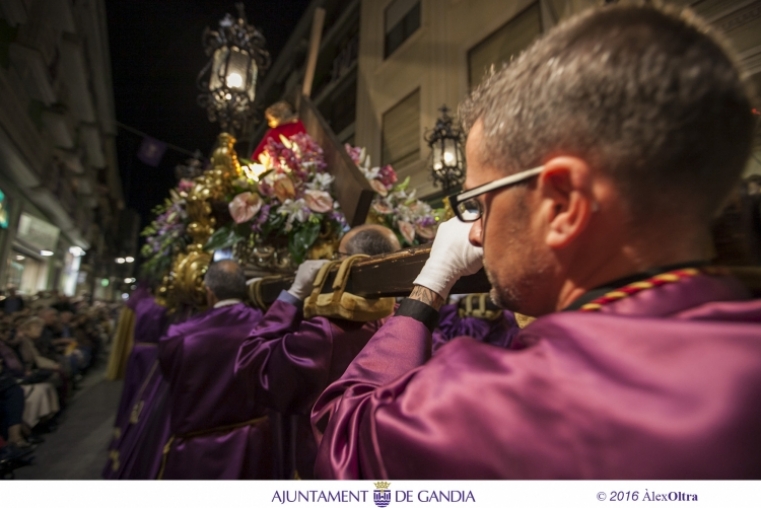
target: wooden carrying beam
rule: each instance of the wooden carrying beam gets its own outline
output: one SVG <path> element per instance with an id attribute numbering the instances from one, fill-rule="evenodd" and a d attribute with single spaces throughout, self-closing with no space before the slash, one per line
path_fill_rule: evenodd
<path id="1" fill-rule="evenodd" d="M 346 290 L 353 294 L 367 298 L 394 297 L 408 296 L 413 286 L 413 282 L 421 270 L 429 255 L 430 248 L 408 249 L 394 254 L 372 257 L 355 264 L 352 268 Z M 491 288 L 483 269 L 476 274 L 462 278 L 455 285 L 452 294 L 477 293 L 488 292 Z M 270 304 L 277 298 L 281 290 L 287 290 L 293 281 L 293 276 L 272 277 L 262 281 L 261 294 L 265 303 Z M 331 292 L 332 275 L 324 286 L 324 292 Z"/>
<path id="2" fill-rule="evenodd" d="M 335 178 L 333 185 L 333 191 L 350 226 L 355 226 L 364 224 L 374 195 L 374 191 L 365 177 L 346 152 L 335 136 L 330 127 L 308 97 L 302 95 L 299 107 L 299 116 L 310 136 L 322 147 L 328 170 Z"/>
<path id="3" fill-rule="evenodd" d="M 310 97 L 319 50 L 324 22 L 326 12 L 324 8 L 320 7 L 315 9 L 314 14 L 310 40 L 309 50 L 302 89 L 302 95 Z"/>

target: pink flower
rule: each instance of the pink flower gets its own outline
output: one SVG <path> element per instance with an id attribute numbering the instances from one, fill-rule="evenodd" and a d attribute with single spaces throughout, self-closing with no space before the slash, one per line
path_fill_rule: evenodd
<path id="1" fill-rule="evenodd" d="M 403 237 L 407 242 L 408 244 L 412 245 L 414 241 L 415 237 L 415 227 L 411 223 L 404 221 L 398 221 L 398 226 L 399 230 Z"/>
<path id="2" fill-rule="evenodd" d="M 353 147 L 349 144 L 347 142 L 344 146 L 346 151 L 354 163 L 358 166 L 361 164 L 361 155 L 362 149 L 359 147 Z"/>
<path id="3" fill-rule="evenodd" d="M 369 182 L 372 188 L 379 194 L 385 198 L 388 194 L 388 190 L 386 187 L 380 180 L 376 179 L 371 179 L 373 180 L 369 180 Z"/>
<path id="4" fill-rule="evenodd" d="M 241 224 L 250 220 L 255 216 L 262 206 L 262 202 L 261 198 L 258 194 L 250 192 L 245 192 L 237 195 L 229 204 L 229 210 L 232 217 L 237 224 Z"/>
<path id="5" fill-rule="evenodd" d="M 306 190 L 304 194 L 304 199 L 309 209 L 316 213 L 325 213 L 331 211 L 333 208 L 333 200 L 329 193 L 321 190 Z"/>
<path id="6" fill-rule="evenodd" d="M 432 240 L 435 236 L 437 227 L 435 225 L 431 226 L 423 226 L 419 224 L 415 226 L 415 231 L 418 236 L 426 240 Z"/>
<path id="7" fill-rule="evenodd" d="M 378 199 L 373 202 L 372 206 L 373 210 L 379 214 L 383 215 L 387 215 L 393 213 L 393 209 L 386 201 L 382 199 Z"/>
<path id="8" fill-rule="evenodd" d="M 178 189 L 182 192 L 188 192 L 193 189 L 194 184 L 195 183 L 191 180 L 183 178 L 179 182 Z"/>
<path id="9" fill-rule="evenodd" d="M 286 174 L 279 174 L 276 178 L 273 184 L 273 191 L 275 195 L 281 203 L 288 199 L 294 198 L 296 193 L 294 185 L 291 179 Z"/>
<path id="10" fill-rule="evenodd" d="M 397 175 L 391 165 L 386 165 L 381 168 L 379 172 L 379 177 L 382 183 L 388 188 L 389 188 L 398 181 Z"/>

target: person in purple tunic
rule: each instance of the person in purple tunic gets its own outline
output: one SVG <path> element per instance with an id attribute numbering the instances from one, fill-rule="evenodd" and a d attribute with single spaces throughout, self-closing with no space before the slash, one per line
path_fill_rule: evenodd
<path id="1" fill-rule="evenodd" d="M 276 461 L 279 478 L 312 478 L 316 445 L 309 421 L 309 412 L 317 397 L 329 384 L 337 379 L 386 319 L 365 322 L 317 316 L 304 320 L 303 312 L 304 300 L 311 292 L 312 283 L 324 260 L 305 261 L 299 268 L 292 287 L 279 296 L 240 348 L 236 365 L 236 374 L 243 384 L 251 390 L 257 400 L 275 411 L 273 419 L 278 423 L 276 430 Z M 345 235 L 339 246 L 339 253 L 346 255 L 363 254 L 374 255 L 395 252 L 401 249 L 398 239 L 390 229 L 377 225 L 362 225 L 354 228 Z"/>
<path id="2" fill-rule="evenodd" d="M 157 360 L 157 346 L 159 339 L 168 327 L 167 309 L 157 303 L 147 286 L 141 285 L 132 295 L 126 305 L 130 307 L 135 314 L 134 337 L 132 349 L 127 362 L 124 383 L 115 421 L 115 437 L 118 441 L 121 428 L 125 423 L 134 405 L 134 399 L 140 387 L 147 377 L 153 365 Z"/>
<path id="3" fill-rule="evenodd" d="M 614 5 L 590 10 L 555 27 L 508 66 L 487 78 L 459 111 L 468 134 L 466 190 L 450 201 L 459 218 L 440 225 L 430 255 L 410 295 L 340 377 L 320 396 L 312 411 L 312 423 L 324 432 L 315 466 L 319 478 L 529 478 L 533 479 L 606 478 L 709 479 L 761 478 L 761 305 L 735 277 L 705 265 L 711 257 L 710 221 L 739 179 L 750 150 L 754 123 L 748 91 L 729 52 L 705 24 L 691 15 L 653 6 Z M 456 279 L 479 269 L 482 263 L 493 286 L 492 297 L 502 308 L 539 318 L 519 333 L 509 351 L 461 338 L 452 341 L 429 360 L 431 332 L 440 308 Z"/>
<path id="4" fill-rule="evenodd" d="M 153 407 L 153 401 L 161 383 L 160 372 L 157 372 L 157 344 L 160 337 L 166 330 L 168 322 L 166 308 L 157 304 L 148 286 L 141 283 L 125 305 L 134 312 L 133 346 L 128 358 L 123 388 L 115 420 L 113 438 L 109 446 L 108 459 L 101 476 L 106 479 L 131 478 L 146 478 L 155 477 L 155 471 L 136 472 L 131 457 L 136 456 L 138 449 L 145 450 L 146 446 L 138 446 L 137 439 L 143 434 L 142 429 L 145 424 L 145 416 Z"/>
<path id="5" fill-rule="evenodd" d="M 463 300 L 481 296 L 485 297 L 488 295 L 468 295 L 458 300 L 442 306 L 439 312 L 439 319 L 437 327 L 432 333 L 432 354 L 436 354 L 440 348 L 455 338 L 463 336 L 472 338 L 480 342 L 504 348 L 508 347 L 519 330 L 519 326 L 513 313 L 509 311 L 497 310 L 490 310 L 488 304 L 486 309 L 481 309 L 481 316 L 468 315 L 462 312 Z"/>
<path id="6" fill-rule="evenodd" d="M 162 373 L 169 386 L 168 399 L 171 435 L 164 449 L 164 461 L 159 477 L 166 479 L 247 479 L 272 477 L 271 442 L 268 419 L 259 405 L 252 388 L 233 377 L 238 349 L 262 317 L 262 312 L 243 303 L 246 294 L 246 280 L 242 268 L 231 259 L 210 265 L 204 280 L 210 310 L 171 328 L 159 343 L 159 360 Z"/>

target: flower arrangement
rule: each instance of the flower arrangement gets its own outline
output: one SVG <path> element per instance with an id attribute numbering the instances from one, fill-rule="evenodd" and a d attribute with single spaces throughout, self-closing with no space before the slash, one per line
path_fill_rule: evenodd
<path id="1" fill-rule="evenodd" d="M 207 251 L 236 247 L 241 259 L 269 260 L 262 267 L 266 268 L 291 270 L 309 256 L 331 256 L 330 244 L 336 244 L 349 227 L 338 203 L 330 193 L 334 177 L 326 172 L 326 165 L 321 147 L 307 134 L 297 134 L 289 138 L 270 139 L 256 162 L 241 160 L 241 173 L 232 180 L 216 180 L 213 186 L 218 192 L 209 205 L 215 220 L 210 219 L 213 231 L 203 248 Z M 435 235 L 439 213 L 417 198 L 408 178 L 400 182 L 392 166 L 372 167 L 364 149 L 346 145 L 346 150 L 376 191 L 368 220 L 388 227 L 395 232 L 404 246 L 414 246 L 431 240 Z M 172 270 L 172 260 L 194 242 L 187 229 L 194 227 L 188 216 L 189 196 L 207 191 L 209 183 L 199 177 L 193 180 L 183 179 L 164 204 L 153 210 L 157 218 L 141 233 L 147 239 L 140 253 L 147 259 L 142 266 L 145 275 L 159 281 Z"/>
<path id="2" fill-rule="evenodd" d="M 158 282 L 170 271 L 174 257 L 186 247 L 190 241 L 187 231 L 188 219 L 186 208 L 186 195 L 193 185 L 191 180 L 181 179 L 177 188 L 170 191 L 170 196 L 163 204 L 156 207 L 151 211 L 157 216 L 140 234 L 146 238 L 145 243 L 141 249 L 141 254 L 146 260 L 141 267 L 143 275 L 149 279 Z"/>
<path id="3" fill-rule="evenodd" d="M 436 217 L 442 215 L 434 210 L 426 203 L 416 198 L 416 189 L 409 190 L 410 177 L 399 183 L 398 178 L 392 166 L 372 167 L 369 156 L 364 148 L 356 147 L 346 144 L 345 149 L 349 155 L 366 177 L 377 194 L 374 198 L 371 207 L 371 217 L 377 222 L 393 230 L 399 238 L 403 246 L 414 246 L 428 242 L 434 238 L 438 222 Z"/>
<path id="4" fill-rule="evenodd" d="M 287 247 L 294 264 L 300 264 L 305 259 L 310 248 L 321 238 L 339 239 L 349 227 L 339 206 L 329 192 L 334 178 L 325 171 L 326 166 L 321 147 L 307 134 L 296 134 L 290 138 L 280 137 L 279 141 L 269 140 L 257 162 L 241 161 L 244 169 L 244 176 L 233 182 L 233 191 L 228 206 L 233 222 L 218 228 L 206 245 L 207 251 L 229 247 L 245 241 L 254 246 Z"/>

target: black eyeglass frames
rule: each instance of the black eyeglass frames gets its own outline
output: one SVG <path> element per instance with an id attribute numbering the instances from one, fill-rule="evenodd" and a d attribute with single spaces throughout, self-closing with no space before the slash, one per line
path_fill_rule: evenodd
<path id="1" fill-rule="evenodd" d="M 545 166 L 540 166 L 501 178 L 458 194 L 446 197 L 449 203 L 458 219 L 463 222 L 474 222 L 483 216 L 483 207 L 477 197 L 492 191 L 505 188 L 520 183 L 541 173 Z"/>

